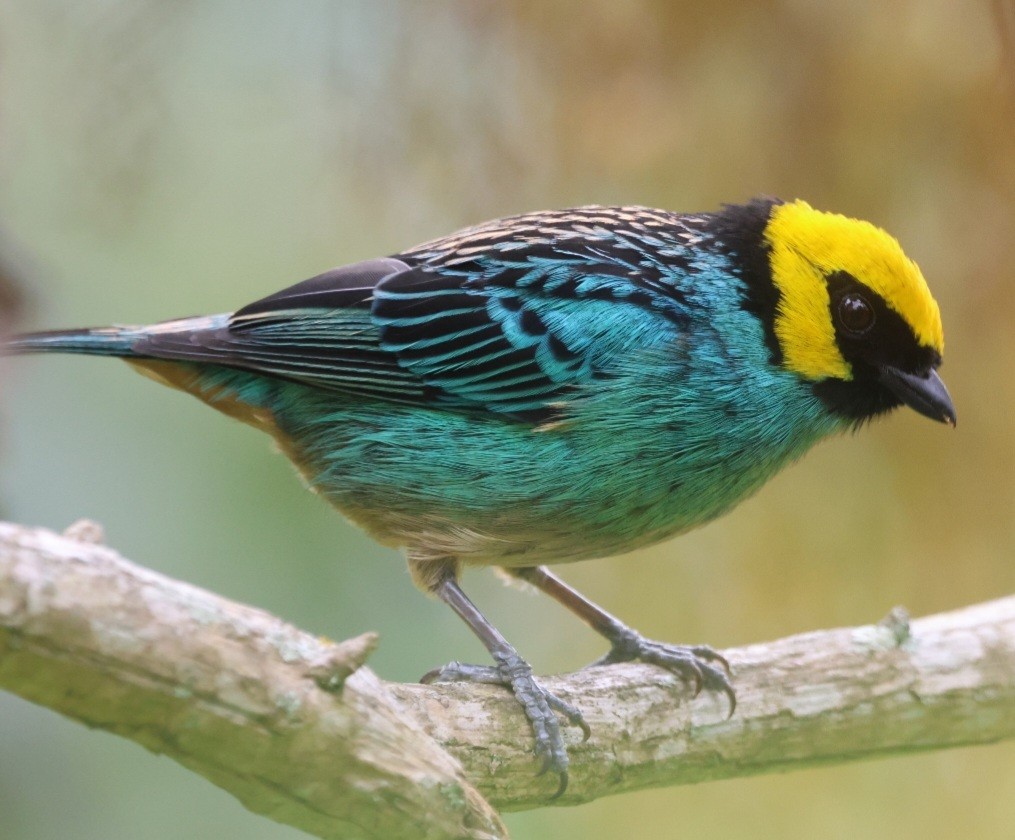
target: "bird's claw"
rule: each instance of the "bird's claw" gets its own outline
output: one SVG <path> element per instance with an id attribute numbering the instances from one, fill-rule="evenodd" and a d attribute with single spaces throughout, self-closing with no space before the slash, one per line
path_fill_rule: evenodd
<path id="1" fill-rule="evenodd" d="M 497 658 L 497 665 L 492 667 L 453 662 L 429 672 L 420 679 L 425 683 L 463 681 L 502 685 L 510 689 L 522 707 L 531 725 L 535 738 L 534 750 L 536 757 L 541 760 L 539 775 L 552 771 L 558 775 L 560 781 L 557 790 L 551 799 L 559 798 L 567 790 L 569 759 L 557 716 L 561 715 L 572 725 L 581 729 L 584 741 L 590 737 L 591 731 L 582 714 L 576 707 L 546 689 L 536 680 L 529 665 L 516 654 L 506 654 Z"/>
<path id="2" fill-rule="evenodd" d="M 691 646 L 670 645 L 647 639 L 626 626 L 611 637 L 611 651 L 592 664 L 609 664 L 636 660 L 660 667 L 691 683 L 695 697 L 704 689 L 723 693 L 729 701 L 729 717 L 733 716 L 736 706 L 736 695 L 731 683 L 732 672 L 728 660 L 713 648 L 705 645 Z"/>

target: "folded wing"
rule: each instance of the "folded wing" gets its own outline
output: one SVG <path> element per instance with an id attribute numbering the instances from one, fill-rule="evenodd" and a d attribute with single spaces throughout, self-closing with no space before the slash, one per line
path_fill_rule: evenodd
<path id="1" fill-rule="evenodd" d="M 503 247 L 409 252 L 399 257 L 371 260 L 326 272 L 240 309 L 226 321 L 197 330 L 154 328 L 138 341 L 135 351 L 149 356 L 220 364 L 291 379 L 317 388 L 417 406 L 486 413 L 527 422 L 547 420 L 609 366 L 611 359 L 647 332 L 668 333 L 678 328 L 684 315 L 679 297 L 670 293 L 659 264 L 633 263 L 629 252 L 615 259 L 600 236 L 592 240 L 575 234 L 563 246 L 537 237 L 506 239 Z"/>

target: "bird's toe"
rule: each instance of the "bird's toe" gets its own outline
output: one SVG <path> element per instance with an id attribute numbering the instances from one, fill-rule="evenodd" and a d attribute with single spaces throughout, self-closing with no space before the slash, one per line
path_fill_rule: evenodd
<path id="1" fill-rule="evenodd" d="M 721 654 L 708 645 L 686 646 L 667 644 L 647 639 L 629 628 L 624 628 L 623 632 L 617 634 L 608 653 L 594 664 L 609 664 L 627 661 L 639 661 L 658 666 L 676 675 L 693 686 L 693 693 L 696 697 L 703 689 L 725 695 L 729 702 L 729 716 L 733 715 L 736 705 L 736 695 L 731 682 L 732 673 L 728 660 Z"/>
<path id="2" fill-rule="evenodd" d="M 495 667 L 452 662 L 429 672 L 420 678 L 422 683 L 451 682 L 473 682 L 502 685 L 511 691 L 521 706 L 530 724 L 534 738 L 534 752 L 541 765 L 538 775 L 552 773 L 559 778 L 558 788 L 551 799 L 559 798 L 567 789 L 569 778 L 569 758 L 558 715 L 583 732 L 583 742 L 590 737 L 591 730 L 579 709 L 545 688 L 535 677 L 530 666 L 516 654 L 500 657 Z"/>

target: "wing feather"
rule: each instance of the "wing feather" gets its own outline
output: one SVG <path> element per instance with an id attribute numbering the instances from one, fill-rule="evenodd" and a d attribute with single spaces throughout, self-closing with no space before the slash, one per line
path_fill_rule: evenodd
<path id="1" fill-rule="evenodd" d="M 609 354 L 641 335 L 630 324 L 648 325 L 659 333 L 673 333 L 686 319 L 686 304 L 658 252 L 662 246 L 680 256 L 678 239 L 666 236 L 655 215 L 643 230 L 618 230 L 637 215 L 630 209 L 585 208 L 575 211 L 503 219 L 499 228 L 479 227 L 396 256 L 334 269 L 245 306 L 223 322 L 205 320 L 199 329 L 156 327 L 144 335 L 136 350 L 152 356 L 227 365 L 291 379 L 319 388 L 420 406 L 487 413 L 531 422 L 552 418 L 564 403 L 609 366 Z"/>

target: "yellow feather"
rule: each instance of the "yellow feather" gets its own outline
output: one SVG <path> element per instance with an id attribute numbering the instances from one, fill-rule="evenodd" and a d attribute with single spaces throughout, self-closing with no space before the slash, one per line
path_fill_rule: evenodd
<path id="1" fill-rule="evenodd" d="M 905 255 L 897 240 L 881 229 L 867 222 L 815 210 L 802 200 L 776 206 L 766 229 L 773 281 L 781 293 L 775 323 L 775 332 L 783 352 L 785 366 L 813 381 L 829 377 L 851 379 L 851 369 L 836 345 L 825 278 L 834 271 L 845 271 L 876 293 L 909 324 L 920 343 L 943 354 L 944 342 L 939 310 L 917 265 Z"/>

